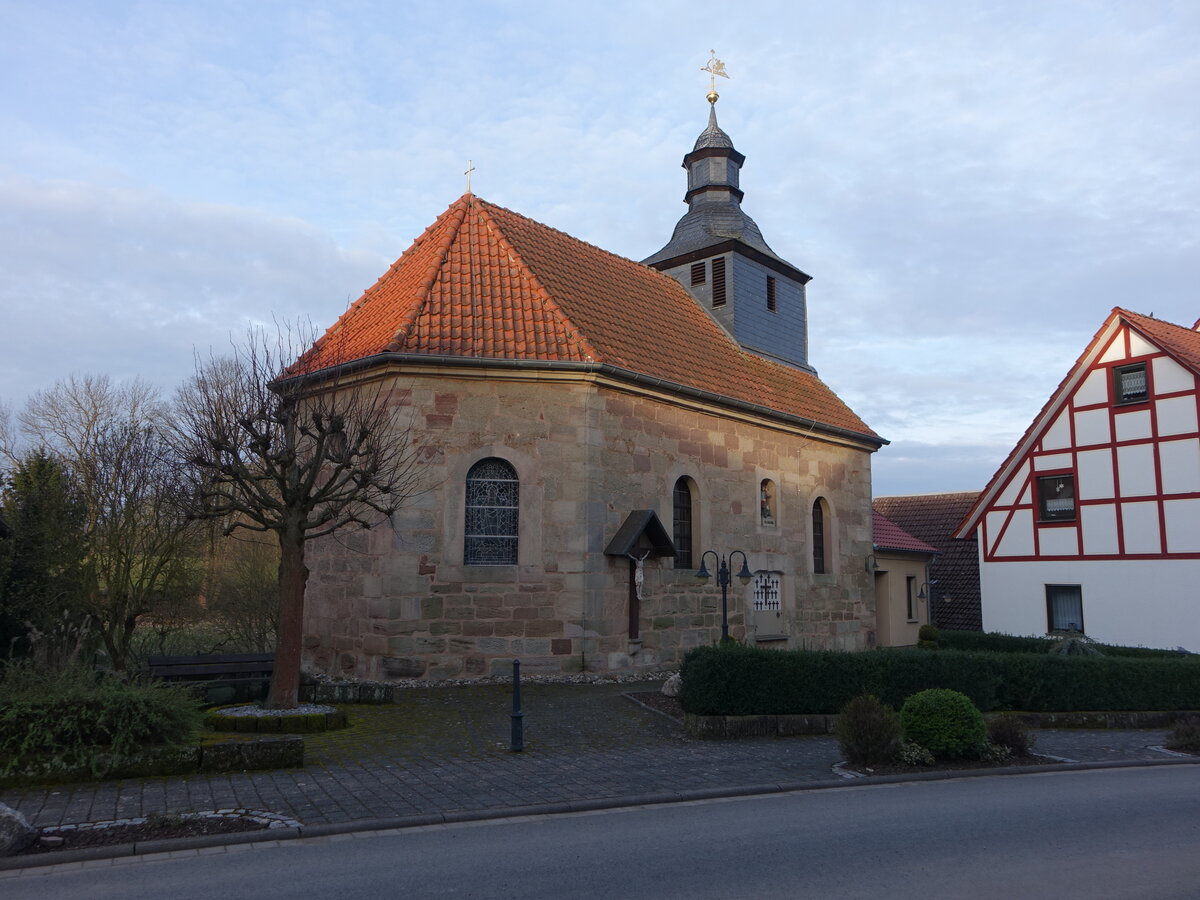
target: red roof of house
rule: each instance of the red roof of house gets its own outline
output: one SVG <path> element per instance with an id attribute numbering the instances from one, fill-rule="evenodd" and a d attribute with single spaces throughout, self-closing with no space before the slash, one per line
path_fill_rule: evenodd
<path id="1" fill-rule="evenodd" d="M 1066 389 L 1083 369 L 1092 364 L 1094 356 L 1099 352 L 1101 340 L 1117 322 L 1123 322 L 1182 364 L 1200 375 L 1200 332 L 1114 306 L 1110 314 L 1064 377 L 980 494 L 977 500 L 956 529 L 955 535 L 966 537 L 977 525 L 979 519 L 1003 477 L 1007 476 L 1010 466 L 1026 451 L 1028 442 L 1048 423 L 1049 415 L 1056 411 Z"/>
<path id="2" fill-rule="evenodd" d="M 309 372 L 386 353 L 435 357 L 589 363 L 660 380 L 664 389 L 679 385 L 858 434 L 875 444 L 885 443 L 815 375 L 758 357 L 741 349 L 674 279 L 467 193 L 450 206 L 302 357 L 296 368 Z"/>
<path id="3" fill-rule="evenodd" d="M 909 534 L 879 512 L 872 510 L 873 536 L 873 545 L 876 550 L 885 550 L 937 554 L 937 548 L 931 546 Z"/>

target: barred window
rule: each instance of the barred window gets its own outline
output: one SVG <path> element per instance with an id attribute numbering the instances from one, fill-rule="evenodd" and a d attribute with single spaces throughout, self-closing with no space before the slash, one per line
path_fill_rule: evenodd
<path id="1" fill-rule="evenodd" d="M 519 483 L 515 469 L 507 461 L 497 458 L 488 458 L 478 462 L 469 470 L 466 480 L 466 500 L 464 562 L 469 565 L 513 565 L 517 564 Z"/>
<path id="2" fill-rule="evenodd" d="M 1145 362 L 1131 365 L 1113 368 L 1114 384 L 1114 396 L 1116 404 L 1127 404 L 1145 402 L 1148 397 L 1148 389 L 1146 367 Z"/>

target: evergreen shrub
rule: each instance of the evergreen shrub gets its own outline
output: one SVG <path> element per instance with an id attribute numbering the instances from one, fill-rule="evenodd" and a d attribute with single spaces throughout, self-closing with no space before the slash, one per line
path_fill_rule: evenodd
<path id="1" fill-rule="evenodd" d="M 934 644 L 938 644 L 940 635 L 939 629 L 935 626 L 931 624 L 924 624 L 919 627 L 918 634 L 918 638 L 920 642 L 930 642 Z"/>
<path id="2" fill-rule="evenodd" d="M 1046 637 L 1018 636 L 996 633 L 948 630 L 939 631 L 938 640 L 940 647 L 968 651 L 987 651 L 1001 653 L 1047 653 L 1061 643 L 1059 639 Z M 1092 643 L 1103 655 L 1147 659 L 1182 659 L 1200 663 L 1200 654 L 1189 654 L 1178 650 L 1137 647 Z"/>
<path id="3" fill-rule="evenodd" d="M 147 746 L 175 746 L 193 737 L 200 721 L 196 702 L 184 688 L 157 684 L 131 684 L 109 675 L 78 667 L 52 677 L 23 664 L 7 665 L 0 687 L 0 774 L 7 775 L 32 769 L 88 769 L 99 778 L 114 757 L 133 755 Z"/>
<path id="4" fill-rule="evenodd" d="M 850 700 L 838 715 L 836 731 L 841 751 L 848 761 L 854 764 L 867 765 L 889 762 L 896 757 L 900 742 L 900 723 L 896 712 L 872 695 L 861 695 Z"/>
<path id="5" fill-rule="evenodd" d="M 929 689 L 915 694 L 906 700 L 901 710 L 900 719 L 905 740 L 916 743 L 925 748 L 936 758 L 978 758 L 986 745 L 986 726 L 983 716 L 967 696 L 957 691 L 945 689 Z"/>

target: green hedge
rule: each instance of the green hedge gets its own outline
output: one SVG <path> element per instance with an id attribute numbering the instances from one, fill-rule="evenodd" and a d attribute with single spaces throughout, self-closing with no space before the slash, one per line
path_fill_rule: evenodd
<path id="1" fill-rule="evenodd" d="M 79 669 L 57 676 L 40 675 L 25 667 L 10 666 L 0 687 L 0 775 L 40 766 L 65 769 L 88 769 L 97 777 L 103 775 L 113 759 L 134 754 L 147 746 L 175 746 L 193 737 L 200 717 L 194 700 L 182 687 L 130 684 L 113 677 Z"/>
<path id="2" fill-rule="evenodd" d="M 938 641 L 941 648 L 970 651 L 983 651 L 1007 653 L 1047 653 L 1057 643 L 1057 639 L 1047 637 L 1019 636 L 997 633 L 941 630 Z M 1187 654 L 1176 650 L 1101 644 L 1097 642 L 1096 646 L 1104 655 L 1134 658 L 1185 659 L 1195 662 L 1200 660 L 1200 654 Z"/>
<path id="3" fill-rule="evenodd" d="M 858 694 L 871 693 L 898 710 L 906 698 L 928 688 L 949 688 L 966 694 L 979 709 L 1043 712 L 1134 710 L 1176 710 L 1200 708 L 1200 666 L 1179 659 L 1138 659 L 1111 657 L 1055 657 L 1044 654 L 995 652 L 884 650 L 856 653 L 816 651 L 785 652 L 738 646 L 727 648 L 705 647 L 690 651 L 683 660 L 681 702 L 685 712 L 706 715 L 834 714 Z"/>

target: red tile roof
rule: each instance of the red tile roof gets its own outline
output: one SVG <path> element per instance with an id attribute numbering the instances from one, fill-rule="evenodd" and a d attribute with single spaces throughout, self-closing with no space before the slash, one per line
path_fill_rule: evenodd
<path id="1" fill-rule="evenodd" d="M 935 554 L 939 552 L 936 548 L 929 545 L 909 534 L 893 522 L 874 509 L 872 513 L 873 533 L 873 545 L 876 550 L 888 550 Z"/>
<path id="2" fill-rule="evenodd" d="M 873 502 L 873 510 L 887 517 L 905 531 L 937 549 L 940 555 L 930 565 L 930 578 L 936 585 L 933 590 L 936 601 L 934 608 L 935 623 L 938 627 L 954 630 L 982 630 L 982 623 L 978 552 L 975 536 L 960 540 L 953 537 L 954 530 L 979 496 L 979 491 L 876 497 Z"/>
<path id="3" fill-rule="evenodd" d="M 980 494 L 976 502 L 964 517 L 956 530 L 956 534 L 965 536 L 976 528 L 986 506 L 1013 464 L 1027 449 L 1027 444 L 1048 422 L 1050 414 L 1056 411 L 1068 387 L 1080 371 L 1091 365 L 1094 357 L 1099 351 L 1101 338 L 1109 332 L 1115 322 L 1122 321 L 1173 357 L 1180 363 L 1200 375 L 1200 332 L 1115 306 L 1109 315 L 1046 402 Z"/>
<path id="4" fill-rule="evenodd" d="M 598 364 L 679 386 L 714 394 L 857 434 L 877 445 L 884 442 L 814 375 L 744 352 L 705 312 L 677 281 L 648 267 L 603 250 L 467 193 L 448 208 L 362 297 L 354 303 L 300 361 L 296 367 L 308 372 L 385 353 L 425 356 Z"/>

